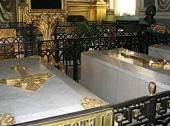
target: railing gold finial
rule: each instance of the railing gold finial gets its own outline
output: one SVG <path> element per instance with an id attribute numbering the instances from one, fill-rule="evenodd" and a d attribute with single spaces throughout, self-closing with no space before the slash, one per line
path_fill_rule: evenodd
<path id="1" fill-rule="evenodd" d="M 152 96 L 156 93 L 156 89 L 157 87 L 155 83 L 156 82 L 150 82 L 148 86 L 149 91 L 150 95 L 151 96 Z"/>

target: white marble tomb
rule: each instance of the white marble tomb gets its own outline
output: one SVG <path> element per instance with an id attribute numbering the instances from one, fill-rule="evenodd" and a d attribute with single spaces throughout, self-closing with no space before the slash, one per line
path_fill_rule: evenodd
<path id="1" fill-rule="evenodd" d="M 157 44 L 149 46 L 148 53 L 148 55 L 155 57 L 164 59 L 170 61 L 170 45 L 168 46 L 169 45 L 160 44 Z"/>
<path id="2" fill-rule="evenodd" d="M 74 81 L 70 78 L 62 73 L 58 70 L 52 66 L 46 63 L 42 62 L 36 58 L 23 58 L 21 59 L 15 59 L 5 60 L 1 62 L 0 63 L 0 79 L 18 77 L 16 76 L 20 76 L 12 69 L 10 67 L 15 64 L 19 64 L 23 66 L 26 66 L 28 72 L 32 75 L 42 73 L 50 72 L 53 74 L 51 78 L 48 78 L 46 82 L 36 91 L 31 91 L 24 89 L 6 85 L 2 84 L 0 84 L 0 114 L 9 113 L 13 116 L 15 117 L 15 122 L 16 124 L 50 117 L 74 112 L 84 110 L 85 108 L 81 105 L 82 101 L 84 98 L 88 98 L 95 99 L 101 101 L 101 99 L 89 91 L 79 84 Z"/>
<path id="3" fill-rule="evenodd" d="M 135 98 L 142 96 L 149 95 L 148 86 L 149 82 L 155 82 L 157 86 L 157 92 L 160 92 L 165 90 L 170 89 L 170 70 L 164 70 L 150 67 L 148 64 L 144 64 L 137 59 L 139 58 L 136 58 L 132 59 L 121 55 L 123 53 L 134 56 L 140 57 L 145 60 L 152 59 L 156 59 L 147 55 L 134 52 L 126 50 L 127 49 L 114 49 L 116 50 L 98 51 L 91 51 L 83 52 L 81 56 L 81 82 L 79 83 L 85 87 L 104 100 L 110 103 L 110 104 L 114 104 L 122 102 L 130 99 Z"/>

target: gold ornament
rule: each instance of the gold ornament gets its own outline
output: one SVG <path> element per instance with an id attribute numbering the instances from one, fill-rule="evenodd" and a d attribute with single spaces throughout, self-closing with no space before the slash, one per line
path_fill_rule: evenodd
<path id="1" fill-rule="evenodd" d="M 45 83 L 46 80 L 52 76 L 52 73 L 45 73 L 33 75 L 30 75 L 26 70 L 26 68 L 20 65 L 15 65 L 10 68 L 14 69 L 20 76 L 21 77 L 12 78 L 2 79 L 1 78 L 0 83 L 15 86 L 13 87 L 24 88 L 28 90 L 35 91 L 41 86 L 41 85 Z"/>
<path id="2" fill-rule="evenodd" d="M 93 98 L 89 98 L 87 97 L 83 99 L 81 104 L 84 108 L 85 109 L 89 109 L 102 106 L 106 105 L 110 104 L 109 103 L 102 101 L 104 100 L 98 100 Z"/>

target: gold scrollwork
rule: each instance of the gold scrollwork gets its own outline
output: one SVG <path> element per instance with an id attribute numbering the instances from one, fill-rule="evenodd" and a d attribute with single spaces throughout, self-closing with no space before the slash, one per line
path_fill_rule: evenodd
<path id="1" fill-rule="evenodd" d="M 170 100 L 168 100 L 168 102 L 167 106 L 170 110 Z"/>
<path id="2" fill-rule="evenodd" d="M 24 6 L 23 12 L 23 16 L 24 18 L 27 23 L 30 23 L 34 22 L 34 25 L 38 27 L 39 31 L 41 32 L 43 36 L 43 40 L 51 40 L 51 36 L 53 32 L 55 27 L 56 27 L 58 21 L 64 21 L 64 17 L 65 13 L 64 12 L 60 13 L 53 11 L 55 12 L 47 12 L 49 11 L 45 12 L 45 11 L 41 13 L 30 13 L 29 11 L 29 7 L 28 3 L 25 3 Z"/>
<path id="3" fill-rule="evenodd" d="M 112 126 L 113 124 L 113 112 L 111 108 L 110 109 L 102 110 L 88 113 L 84 114 L 77 115 L 73 117 L 70 117 L 66 118 L 63 120 L 47 122 L 44 124 L 41 123 L 40 125 L 43 126 Z M 109 112 L 109 117 L 108 115 Z"/>
<path id="4" fill-rule="evenodd" d="M 2 126 L 13 125 L 15 122 L 15 117 L 14 117 L 10 114 L 8 113 L 4 113 L 6 114 L 0 114 L 0 126 Z"/>
<path id="5" fill-rule="evenodd" d="M 93 98 L 89 98 L 87 97 L 83 99 L 81 104 L 85 109 L 89 109 L 101 106 L 108 105 L 108 103 L 103 101 L 104 100 L 98 100 Z"/>
<path id="6" fill-rule="evenodd" d="M 51 40 L 51 36 L 58 21 L 61 20 L 62 20 L 63 16 L 55 13 L 45 13 L 38 15 L 36 18 L 36 20 L 34 20 L 35 25 L 36 25 L 42 34 L 43 35 L 43 39 L 46 40 Z"/>
<path id="7" fill-rule="evenodd" d="M 153 67 L 167 70 L 170 70 L 170 63 L 164 59 L 161 59 L 156 61 L 150 60 L 149 65 Z"/>
<path id="8" fill-rule="evenodd" d="M 16 29 L 0 29 L 0 39 L 4 38 L 15 37 L 16 37 Z"/>
<path id="9" fill-rule="evenodd" d="M 161 103 L 157 103 L 156 106 L 156 111 L 159 112 L 162 108 Z"/>
<path id="10" fill-rule="evenodd" d="M 51 77 L 54 74 L 50 73 L 45 73 L 33 75 L 31 75 L 27 72 L 26 68 L 20 65 L 13 65 L 11 68 L 15 70 L 20 76 L 21 77 L 11 78 L 2 79 L 1 78 L 0 83 L 8 85 L 12 85 L 12 86 L 20 88 L 24 88 L 28 90 L 35 91 L 43 84 L 45 83 L 47 79 Z"/>
<path id="11" fill-rule="evenodd" d="M 140 109 L 136 109 L 132 111 L 132 114 L 134 119 L 138 119 L 141 114 Z"/>
<path id="12" fill-rule="evenodd" d="M 42 49 L 46 49 L 44 50 L 48 49 L 46 50 L 54 48 L 55 46 L 54 42 L 52 41 L 45 41 L 44 43 L 43 41 Z"/>
<path id="13" fill-rule="evenodd" d="M 123 121 L 125 119 L 124 114 L 120 113 L 116 113 L 118 114 L 115 114 L 115 121 L 119 123 Z"/>
<path id="14" fill-rule="evenodd" d="M 64 64 L 65 63 L 58 62 L 57 65 L 56 65 L 61 72 L 66 73 L 66 68 Z"/>

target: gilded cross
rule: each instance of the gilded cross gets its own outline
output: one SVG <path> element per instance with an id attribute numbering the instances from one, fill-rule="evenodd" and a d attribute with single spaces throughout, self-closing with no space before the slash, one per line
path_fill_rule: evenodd
<path id="1" fill-rule="evenodd" d="M 1 78 L 0 83 L 15 86 L 13 87 L 24 88 L 28 90 L 35 91 L 40 87 L 41 84 L 42 86 L 43 82 L 44 84 L 46 80 L 52 76 L 52 74 L 50 73 L 45 73 L 33 75 L 31 75 L 27 72 L 26 68 L 20 65 L 15 65 L 11 67 L 13 69 L 21 76 L 17 78 L 10 78 L 2 79 Z"/>

